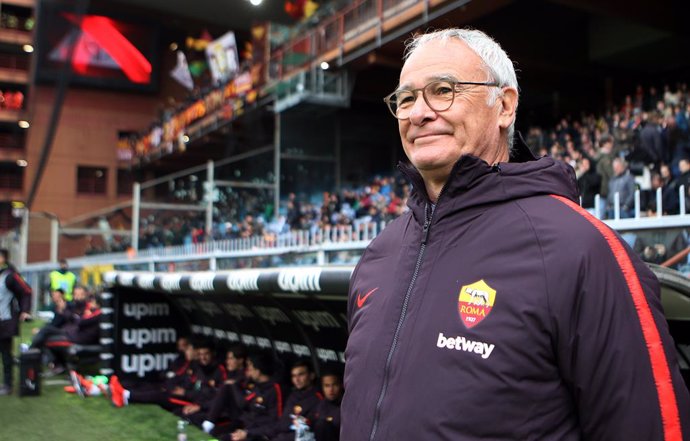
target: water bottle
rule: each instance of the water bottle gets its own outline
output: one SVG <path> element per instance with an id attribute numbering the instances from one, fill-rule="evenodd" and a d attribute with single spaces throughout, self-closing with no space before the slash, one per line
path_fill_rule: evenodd
<path id="1" fill-rule="evenodd" d="M 311 431 L 309 426 L 307 425 L 306 420 L 302 417 L 298 417 L 294 419 L 295 441 L 315 441 L 314 435 Z"/>
<path id="2" fill-rule="evenodd" d="M 187 441 L 188 437 L 187 439 L 186 428 L 187 422 L 181 419 L 177 421 L 177 441 Z"/>

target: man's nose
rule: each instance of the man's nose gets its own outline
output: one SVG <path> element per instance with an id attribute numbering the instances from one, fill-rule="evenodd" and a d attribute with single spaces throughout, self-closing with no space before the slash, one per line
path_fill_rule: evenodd
<path id="1" fill-rule="evenodd" d="M 420 125 L 425 119 L 432 119 L 436 117 L 436 113 L 427 103 L 423 96 L 422 92 L 418 91 L 416 99 L 410 111 L 409 118 L 412 124 Z"/>

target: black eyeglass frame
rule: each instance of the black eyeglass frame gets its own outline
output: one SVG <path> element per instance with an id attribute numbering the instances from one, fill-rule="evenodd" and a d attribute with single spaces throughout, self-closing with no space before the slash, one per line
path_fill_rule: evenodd
<path id="1" fill-rule="evenodd" d="M 395 95 L 403 91 L 412 93 L 415 98 L 415 103 L 417 99 L 417 92 L 421 92 L 423 98 L 428 107 L 435 112 L 444 112 L 452 107 L 457 92 L 457 87 L 463 85 L 485 86 L 490 87 L 501 87 L 500 83 L 495 81 L 491 82 L 474 82 L 464 81 L 442 80 L 436 80 L 431 82 L 430 82 L 421 88 L 411 89 L 403 89 L 395 91 L 383 98 L 383 101 L 386 103 L 387 107 L 396 119 L 403 120 L 409 118 L 409 116 L 404 118 L 398 117 L 391 106 L 391 98 Z M 452 86 L 453 94 L 448 106 L 444 109 L 436 109 L 430 104 L 424 91 L 426 88 L 435 83 L 446 83 Z"/>

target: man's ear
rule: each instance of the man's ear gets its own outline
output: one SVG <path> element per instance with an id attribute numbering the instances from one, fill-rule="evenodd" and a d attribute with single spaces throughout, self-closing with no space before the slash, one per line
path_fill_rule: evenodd
<path id="1" fill-rule="evenodd" d="M 516 115 L 516 110 L 518 102 L 518 95 L 517 90 L 511 87 L 504 87 L 498 99 L 500 105 L 499 112 L 499 127 L 502 129 L 506 129 L 514 122 Z"/>

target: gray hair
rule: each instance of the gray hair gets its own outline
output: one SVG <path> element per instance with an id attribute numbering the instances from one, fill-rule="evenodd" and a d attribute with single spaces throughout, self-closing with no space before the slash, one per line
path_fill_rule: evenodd
<path id="1" fill-rule="evenodd" d="M 403 59 L 406 60 L 420 47 L 432 41 L 441 41 L 445 42 L 451 39 L 457 39 L 465 43 L 471 50 L 477 54 L 482 61 L 483 67 L 489 77 L 488 81 L 496 81 L 500 87 L 492 89 L 487 104 L 491 106 L 502 93 L 502 87 L 510 87 L 519 92 L 518 84 L 513 63 L 498 43 L 482 31 L 471 29 L 450 28 L 415 36 L 406 42 L 406 47 Z M 513 143 L 515 119 L 508 128 L 508 147 L 512 150 Z"/>

